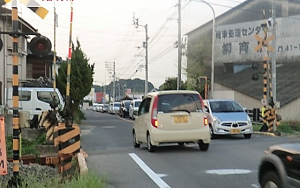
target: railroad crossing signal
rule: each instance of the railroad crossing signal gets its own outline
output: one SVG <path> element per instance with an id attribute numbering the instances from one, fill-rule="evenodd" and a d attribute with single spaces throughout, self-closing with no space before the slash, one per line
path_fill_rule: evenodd
<path id="1" fill-rule="evenodd" d="M 43 19 L 45 18 L 49 11 L 43 7 L 40 6 L 39 3 L 36 2 L 36 0 L 18 0 L 28 8 L 38 15 L 40 17 Z M 3 1 L 4 1 L 4 4 L 11 2 L 11 1 L 15 1 L 15 0 L 2 0 L 2 2 L 0 4 L 3 4 Z"/>
<path id="2" fill-rule="evenodd" d="M 255 37 L 255 38 L 259 43 L 254 49 L 256 50 L 254 51 L 259 51 L 262 47 L 266 46 L 268 51 L 274 51 L 274 48 L 271 46 L 267 44 L 276 37 L 273 36 L 273 35 L 267 38 L 268 39 L 263 39 L 256 34 Z"/>

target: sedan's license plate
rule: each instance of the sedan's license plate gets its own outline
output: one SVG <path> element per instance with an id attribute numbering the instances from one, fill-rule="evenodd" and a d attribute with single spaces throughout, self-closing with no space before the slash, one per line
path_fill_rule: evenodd
<path id="1" fill-rule="evenodd" d="M 240 134 L 240 129 L 231 129 L 230 132 L 232 134 Z"/>
<path id="2" fill-rule="evenodd" d="M 176 124 L 183 123 L 188 123 L 188 116 L 176 116 L 174 117 L 174 121 Z"/>

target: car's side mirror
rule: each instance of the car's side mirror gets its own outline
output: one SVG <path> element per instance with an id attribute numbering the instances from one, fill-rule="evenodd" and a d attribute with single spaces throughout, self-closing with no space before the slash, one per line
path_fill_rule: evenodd
<path id="1" fill-rule="evenodd" d="M 206 105 L 204 106 L 205 108 L 204 107 L 205 112 L 209 113 L 209 110 L 207 106 Z"/>

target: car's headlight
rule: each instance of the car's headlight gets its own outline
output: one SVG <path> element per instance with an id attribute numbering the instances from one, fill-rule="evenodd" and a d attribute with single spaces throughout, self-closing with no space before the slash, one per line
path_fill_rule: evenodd
<path id="1" fill-rule="evenodd" d="M 219 118 L 215 117 L 213 118 L 214 122 L 214 123 L 219 124 L 221 124 L 221 120 Z"/>
<path id="2" fill-rule="evenodd" d="M 248 115 L 247 117 L 247 123 L 250 124 L 252 123 L 251 119 Z"/>

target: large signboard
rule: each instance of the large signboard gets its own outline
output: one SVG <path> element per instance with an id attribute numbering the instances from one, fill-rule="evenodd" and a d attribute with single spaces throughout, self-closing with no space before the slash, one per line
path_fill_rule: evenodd
<path id="1" fill-rule="evenodd" d="M 240 63 L 247 62 L 262 61 L 263 57 L 265 53 L 263 49 L 258 52 L 253 49 L 258 45 L 258 41 L 254 37 L 256 33 L 262 38 L 264 37 L 264 33 L 261 24 L 265 23 L 264 19 L 258 21 L 246 22 L 242 23 L 227 25 L 216 26 L 215 37 L 215 63 L 229 63 L 236 62 Z M 276 48 L 272 44 L 272 40 L 269 44 L 276 50 L 277 62 L 295 62 L 300 56 L 300 15 L 291 17 L 277 18 L 276 21 L 277 22 L 276 29 Z M 268 36 L 271 36 L 272 32 L 270 26 L 269 29 Z"/>

